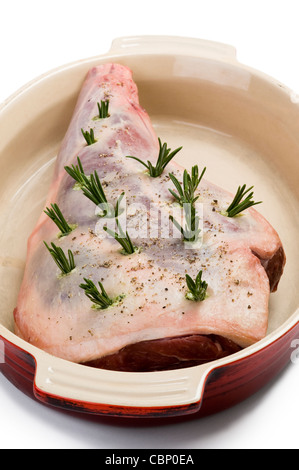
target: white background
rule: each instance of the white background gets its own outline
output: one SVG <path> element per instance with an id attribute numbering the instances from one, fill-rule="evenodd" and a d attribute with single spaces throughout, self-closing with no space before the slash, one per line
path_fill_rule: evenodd
<path id="1" fill-rule="evenodd" d="M 276 1 L 272 0 L 183 0 L 153 0 L 149 2 L 129 0 L 90 0 L 84 3 L 77 0 L 53 0 L 46 2 L 35 0 L 0 0 L 0 103 L 24 84 L 50 69 L 76 60 L 108 52 L 112 40 L 117 37 L 151 34 L 197 37 L 230 44 L 236 47 L 239 61 L 271 75 L 299 93 L 299 5 L 297 0 Z M 80 419 L 46 407 L 26 397 L 0 374 L 0 448 L 26 448 L 143 449 L 167 448 L 176 449 L 257 448 L 299 448 L 298 424 L 299 420 L 299 363 L 291 363 L 271 384 L 241 404 L 227 411 L 200 420 L 176 424 L 146 426 L 122 425 L 107 419 L 97 422 Z"/>

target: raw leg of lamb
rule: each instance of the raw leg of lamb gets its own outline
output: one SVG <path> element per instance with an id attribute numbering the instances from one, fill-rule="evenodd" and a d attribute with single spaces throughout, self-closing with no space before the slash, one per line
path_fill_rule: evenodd
<path id="1" fill-rule="evenodd" d="M 95 367 L 126 371 L 149 371 L 193 366 L 231 354 L 263 338 L 267 330 L 269 294 L 276 290 L 286 260 L 278 234 L 252 206 L 236 217 L 226 217 L 222 212 L 232 201 L 232 195 L 203 178 L 195 192 L 202 209 L 199 222 L 201 246 L 186 244 L 181 235 L 166 237 L 156 232 L 160 213 L 168 216 L 175 200 L 169 189 L 176 190 L 168 173 L 173 173 L 179 182 L 183 183 L 183 169 L 171 160 L 160 176 L 151 177 L 143 166 L 130 156 L 138 157 L 142 161 L 156 164 L 161 144 L 156 136 L 147 113 L 139 105 L 137 88 L 127 67 L 116 64 L 104 64 L 90 70 L 83 85 L 72 119 L 58 154 L 52 183 L 45 206 L 45 212 L 56 203 L 72 232 L 60 237 L 57 224 L 43 211 L 29 239 L 25 272 L 14 314 L 16 334 L 32 344 L 58 357 Z M 116 220 L 99 209 L 65 167 L 76 169 L 90 184 L 96 169 L 106 200 L 115 208 L 121 195 L 125 194 L 127 231 L 133 247 L 139 248 L 127 255 L 118 240 L 102 228 Z M 63 275 L 50 253 L 51 242 L 68 256 L 68 249 L 73 253 L 73 265 L 70 273 Z M 198 301 L 191 297 L 186 282 L 186 273 L 194 280 L 200 271 L 206 287 L 204 298 Z M 85 287 L 92 281 L 102 296 L 112 300 L 107 308 L 95 303 Z M 143 233 L 149 224 L 153 233 Z M 175 233 L 175 224 L 170 225 Z"/>

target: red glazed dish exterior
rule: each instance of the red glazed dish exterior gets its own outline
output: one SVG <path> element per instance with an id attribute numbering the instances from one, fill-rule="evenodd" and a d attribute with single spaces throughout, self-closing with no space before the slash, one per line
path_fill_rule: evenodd
<path id="1" fill-rule="evenodd" d="M 219 366 L 211 370 L 206 379 L 202 396 L 200 401 L 188 405 L 165 407 L 125 407 L 67 399 L 59 396 L 47 394 L 36 387 L 35 378 L 36 360 L 32 355 L 0 336 L 0 340 L 4 343 L 5 361 L 0 364 L 0 369 L 4 376 L 18 388 L 29 396 L 45 404 L 60 408 L 65 411 L 86 413 L 101 416 L 108 416 L 132 418 L 161 418 L 186 416 L 191 414 L 195 417 L 200 417 L 218 412 L 228 408 L 242 401 L 260 389 L 275 377 L 287 364 L 290 360 L 292 349 L 292 341 L 299 336 L 299 321 L 294 326 L 281 336 L 260 350 L 254 353 L 225 365 Z"/>

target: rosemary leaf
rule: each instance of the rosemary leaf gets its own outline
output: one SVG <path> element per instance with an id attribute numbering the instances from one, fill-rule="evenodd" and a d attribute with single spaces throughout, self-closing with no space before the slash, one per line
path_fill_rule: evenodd
<path id="1" fill-rule="evenodd" d="M 81 187 L 83 186 L 85 182 L 85 178 L 84 177 L 85 175 L 81 161 L 79 157 L 77 157 L 77 159 L 78 165 L 72 165 L 71 167 L 67 166 L 64 167 L 64 168 L 71 177 L 78 183 L 79 187 Z"/>
<path id="2" fill-rule="evenodd" d="M 122 246 L 124 255 L 125 254 L 132 254 L 138 251 L 138 248 L 134 246 L 127 231 L 125 233 L 122 228 L 118 218 L 120 214 L 119 212 L 120 210 L 120 204 L 125 194 L 123 191 L 119 197 L 116 204 L 115 209 L 115 219 L 118 231 L 118 233 L 112 230 L 106 226 L 102 228 L 111 236 Z"/>
<path id="3" fill-rule="evenodd" d="M 203 301 L 206 297 L 206 293 L 208 285 L 206 281 L 202 281 L 202 269 L 197 275 L 195 279 L 195 281 L 189 276 L 191 275 L 186 274 L 186 283 L 189 290 L 186 295 L 187 300 L 199 301 Z"/>
<path id="4" fill-rule="evenodd" d="M 157 177 L 161 175 L 167 165 L 182 148 L 180 147 L 171 152 L 171 149 L 167 147 L 167 143 L 162 144 L 160 138 L 158 138 L 159 146 L 159 153 L 155 167 L 148 159 L 147 163 L 134 156 L 127 156 L 127 158 L 133 159 L 137 161 L 146 167 L 151 177 Z"/>
<path id="5" fill-rule="evenodd" d="M 96 205 L 103 204 L 107 204 L 107 199 L 99 178 L 97 171 L 95 170 L 93 174 L 92 173 L 88 179 L 85 175 L 84 180 L 84 182 L 82 186 L 82 190 L 85 196 L 95 203 Z"/>
<path id="6" fill-rule="evenodd" d="M 206 170 L 205 166 L 200 176 L 199 175 L 198 165 L 194 165 L 191 170 L 191 174 L 188 173 L 187 170 L 184 170 L 183 177 L 183 184 L 181 185 L 175 176 L 170 172 L 169 176 L 175 187 L 178 193 L 179 194 L 175 193 L 171 188 L 169 191 L 180 205 L 187 203 L 193 204 L 199 197 L 195 197 L 195 192 L 198 187 L 203 176 Z"/>
<path id="7" fill-rule="evenodd" d="M 94 136 L 94 130 L 92 129 L 89 131 L 84 131 L 81 127 L 81 130 L 82 134 L 86 141 L 87 145 L 91 145 L 95 143 L 96 141 L 95 137 Z"/>
<path id="8" fill-rule="evenodd" d="M 103 284 L 100 282 L 98 282 L 101 292 L 98 289 L 94 283 L 90 279 L 84 278 L 85 284 L 82 283 L 78 286 L 84 290 L 85 294 L 93 303 L 96 307 L 101 309 L 105 309 L 112 305 L 113 301 L 108 295 L 104 288 Z"/>
<path id="9" fill-rule="evenodd" d="M 51 208 L 47 207 L 44 211 L 49 218 L 56 224 L 60 231 L 60 236 L 65 236 L 69 234 L 76 226 L 74 225 L 69 225 L 65 219 L 61 211 L 56 203 L 55 204 L 51 204 Z"/>
<path id="10" fill-rule="evenodd" d="M 184 241 L 194 243 L 198 241 L 198 237 L 201 230 L 199 228 L 199 218 L 195 208 L 192 204 L 188 203 L 184 203 L 183 206 L 185 217 L 185 229 L 176 221 L 172 215 L 169 216 L 169 218 L 175 226 L 181 233 L 183 237 Z"/>
<path id="11" fill-rule="evenodd" d="M 248 193 L 253 189 L 253 186 L 249 187 L 251 188 L 246 189 L 246 184 L 242 185 L 244 186 L 239 186 L 234 198 L 232 202 L 228 208 L 227 207 L 226 211 L 222 211 L 221 214 L 226 216 L 229 217 L 234 217 L 250 207 L 261 203 L 263 201 L 255 202 L 252 200 L 253 196 L 253 192 Z M 243 199 L 246 194 L 248 194 L 245 199 Z"/>
<path id="12" fill-rule="evenodd" d="M 98 206 L 99 204 L 102 211 L 101 217 L 114 217 L 114 210 L 108 202 L 103 188 L 100 179 L 96 170 L 88 176 L 85 173 L 81 161 L 77 156 L 78 165 L 70 167 L 66 165 L 65 169 L 70 176 L 76 181 L 79 187 L 83 192 L 84 195 Z"/>
<path id="13" fill-rule="evenodd" d="M 111 236 L 122 246 L 124 254 L 132 254 L 136 252 L 137 248 L 133 246 L 132 242 L 129 236 L 127 230 L 125 234 L 120 226 L 121 225 L 118 225 L 119 233 L 117 233 L 106 226 L 102 228 Z"/>
<path id="14" fill-rule="evenodd" d="M 101 103 L 98 102 L 97 104 L 98 108 L 98 114 L 97 118 L 100 119 L 109 117 L 109 111 L 108 113 L 109 105 L 109 100 L 101 100 Z"/>
<path id="15" fill-rule="evenodd" d="M 51 246 L 50 248 L 47 243 L 44 241 L 44 243 L 46 247 L 51 255 L 53 259 L 61 271 L 62 274 L 65 275 L 71 272 L 75 267 L 74 257 L 72 251 L 68 249 L 68 259 L 67 257 L 63 251 L 61 247 L 57 247 L 52 241 Z"/>

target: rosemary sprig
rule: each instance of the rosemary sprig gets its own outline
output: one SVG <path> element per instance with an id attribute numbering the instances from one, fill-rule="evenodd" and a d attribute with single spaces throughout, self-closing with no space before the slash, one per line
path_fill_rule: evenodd
<path id="1" fill-rule="evenodd" d="M 107 199 L 101 183 L 98 174 L 96 170 L 95 169 L 94 173 L 89 176 L 89 178 L 85 175 L 83 175 L 84 182 L 82 186 L 82 190 L 85 196 L 92 201 L 97 205 L 101 204 L 108 205 Z"/>
<path id="2" fill-rule="evenodd" d="M 255 202 L 252 200 L 253 194 L 253 192 L 249 192 L 253 189 L 253 186 L 252 186 L 246 190 L 246 184 L 242 185 L 244 186 L 239 186 L 234 198 L 232 202 L 228 208 L 224 211 L 220 212 L 224 215 L 228 217 L 234 217 L 238 214 L 250 207 L 259 204 L 263 201 Z M 250 194 L 247 195 L 245 199 L 243 199 L 244 197 L 248 192 Z"/>
<path id="3" fill-rule="evenodd" d="M 109 100 L 101 100 L 101 103 L 97 102 L 98 110 L 98 116 L 95 118 L 100 119 L 109 117 L 109 111 L 108 113 L 109 107 Z"/>
<path id="4" fill-rule="evenodd" d="M 71 177 L 78 183 L 79 187 L 81 187 L 83 186 L 85 182 L 85 178 L 84 177 L 85 175 L 82 164 L 79 157 L 77 157 L 77 159 L 78 165 L 73 165 L 72 163 L 72 167 L 66 166 L 64 168 Z"/>
<path id="5" fill-rule="evenodd" d="M 122 247 L 125 254 L 132 254 L 137 251 L 137 248 L 133 246 L 132 242 L 129 236 L 127 230 L 125 234 L 122 230 L 121 230 L 119 234 L 113 231 L 109 228 L 106 226 L 102 228 L 111 235 Z"/>
<path id="6" fill-rule="evenodd" d="M 159 144 L 159 153 L 155 167 L 148 159 L 147 163 L 146 163 L 138 158 L 133 156 L 128 156 L 126 157 L 134 159 L 146 167 L 151 177 L 157 177 L 161 175 L 167 165 L 173 158 L 183 147 L 180 147 L 171 152 L 171 148 L 167 148 L 167 143 L 162 144 L 160 138 L 158 138 Z"/>
<path id="7" fill-rule="evenodd" d="M 201 180 L 206 170 L 205 166 L 199 177 L 198 165 L 194 165 L 191 170 L 191 174 L 188 173 L 187 170 L 184 170 L 183 177 L 183 182 L 182 186 L 172 172 L 168 174 L 170 178 L 177 190 L 178 194 L 171 189 L 169 191 L 180 205 L 187 203 L 193 204 L 199 197 L 195 197 L 195 192 L 198 187 Z"/>
<path id="8" fill-rule="evenodd" d="M 199 301 L 203 301 L 206 297 L 206 291 L 208 286 L 207 282 L 202 280 L 202 269 L 197 275 L 195 279 L 195 282 L 187 273 L 186 276 L 186 280 L 187 286 L 189 290 L 186 295 L 187 300 Z"/>
<path id="9" fill-rule="evenodd" d="M 72 252 L 69 248 L 68 253 L 68 259 L 66 256 L 61 247 L 57 247 L 52 241 L 51 246 L 50 248 L 47 243 L 44 241 L 44 243 L 46 247 L 51 255 L 53 259 L 61 271 L 63 275 L 70 273 L 76 266 L 75 267 L 74 257 Z"/>
<path id="10" fill-rule="evenodd" d="M 81 130 L 82 134 L 86 141 L 87 145 L 91 145 L 95 143 L 96 141 L 95 137 L 94 136 L 94 130 L 92 129 L 89 131 L 84 131 L 81 127 Z"/>
<path id="11" fill-rule="evenodd" d="M 193 243 L 198 241 L 198 237 L 201 230 L 199 228 L 199 218 L 195 208 L 192 204 L 188 203 L 183 203 L 183 207 L 185 215 L 185 229 L 176 221 L 172 215 L 169 216 L 169 218 L 175 226 L 182 234 L 183 238 L 186 242 L 191 242 Z"/>
<path id="12" fill-rule="evenodd" d="M 84 171 L 83 166 L 78 156 L 77 158 L 78 165 L 70 167 L 68 166 L 64 167 L 67 172 L 77 183 L 79 187 L 83 191 L 84 195 L 97 205 L 101 205 L 102 212 L 101 217 L 114 217 L 116 212 L 118 213 L 119 204 L 125 193 L 122 193 L 116 204 L 115 211 L 108 202 L 103 188 L 96 169 L 92 175 L 87 176 Z"/>
<path id="13" fill-rule="evenodd" d="M 111 215 L 111 209 L 109 205 L 104 191 L 97 172 L 95 169 L 94 173 L 88 176 L 85 173 L 81 161 L 77 156 L 78 165 L 70 167 L 68 166 L 64 167 L 68 174 L 76 181 L 86 197 L 96 204 L 101 206 L 103 212 L 102 217 L 106 217 L 107 215 Z"/>
<path id="14" fill-rule="evenodd" d="M 124 232 L 118 219 L 119 215 L 120 203 L 125 193 L 123 192 L 118 199 L 118 200 L 115 207 L 115 218 L 117 226 L 118 232 L 118 233 L 110 229 L 109 227 L 105 226 L 103 228 L 106 232 L 114 238 L 122 247 L 125 254 L 132 254 L 139 250 L 138 249 L 138 248 L 134 246 L 127 231 L 125 232 Z"/>
<path id="15" fill-rule="evenodd" d="M 96 307 L 101 309 L 105 309 L 112 305 L 113 301 L 108 295 L 104 288 L 102 283 L 98 282 L 101 292 L 98 289 L 94 283 L 89 279 L 84 278 L 85 284 L 82 283 L 78 286 L 81 288 L 85 291 L 85 295 L 94 303 Z"/>
<path id="16" fill-rule="evenodd" d="M 51 208 L 46 207 L 44 211 L 49 218 L 56 224 L 60 231 L 60 236 L 65 236 L 69 234 L 75 227 L 75 225 L 69 225 L 65 219 L 61 211 L 56 203 L 55 204 L 51 204 Z"/>

